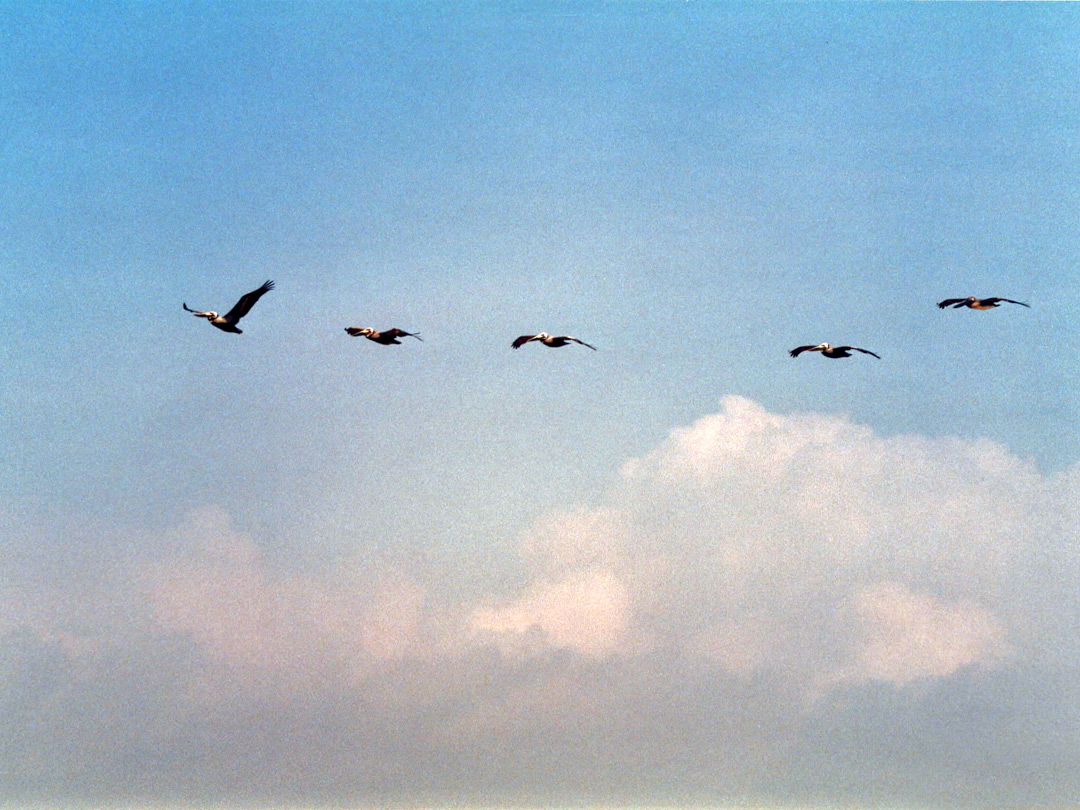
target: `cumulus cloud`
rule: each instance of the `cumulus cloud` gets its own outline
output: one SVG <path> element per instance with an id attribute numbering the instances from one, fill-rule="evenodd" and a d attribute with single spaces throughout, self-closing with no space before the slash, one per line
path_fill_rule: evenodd
<path id="1" fill-rule="evenodd" d="M 923 678 L 948 676 L 965 666 L 979 662 L 995 663 L 1006 650 L 1004 625 L 990 611 L 967 602 L 945 603 L 928 594 L 917 594 L 901 584 L 885 582 L 863 588 L 855 595 L 853 607 L 859 622 L 859 633 L 853 677 L 887 681 L 902 685 Z"/>
<path id="2" fill-rule="evenodd" d="M 521 549 L 536 578 L 517 601 L 476 612 L 475 625 L 510 634 L 539 629 L 554 643 L 595 655 L 621 650 L 680 647 L 685 653 L 704 655 L 729 672 L 747 677 L 766 669 L 805 683 L 808 695 L 825 686 L 873 679 L 901 686 L 921 678 L 945 678 L 968 666 L 999 667 L 1023 632 L 1031 585 L 1017 579 L 1031 553 L 1059 544 L 1044 517 L 1072 507 L 1071 476 L 1049 477 L 994 443 L 908 436 L 883 437 L 844 418 L 818 414 L 773 415 L 747 398 L 727 397 L 720 412 L 677 430 L 649 455 L 626 463 L 605 507 L 549 515 L 525 536 Z"/>
<path id="3" fill-rule="evenodd" d="M 156 625 L 166 631 L 184 635 L 212 658 L 241 673 L 301 679 L 326 677 L 326 667 L 360 678 L 375 664 L 402 659 L 409 651 L 419 652 L 421 621 L 427 592 L 414 578 L 393 570 L 372 571 L 357 559 L 348 559 L 316 577 L 272 566 L 250 537 L 233 531 L 223 511 L 209 508 L 193 515 L 173 536 L 181 552 L 143 571 Z"/>
<path id="4" fill-rule="evenodd" d="M 524 596 L 508 605 L 477 610 L 472 619 L 472 628 L 478 632 L 488 631 L 497 635 L 506 633 L 523 634 L 537 627 L 555 645 L 569 647 L 591 655 L 599 655 L 619 650 L 628 623 L 629 596 L 627 586 L 611 572 L 599 568 L 571 572 L 557 580 L 545 580 L 532 584 Z"/>
<path id="5" fill-rule="evenodd" d="M 126 563 L 71 587 L 0 583 L 0 788 L 19 799 L 70 794 L 85 801 L 97 785 L 158 801 L 163 784 L 178 801 L 289 798 L 299 802 L 487 800 L 568 801 L 686 797 L 713 802 L 758 795 L 800 800 L 857 780 L 887 780 L 891 796 L 971 796 L 976 783 L 995 795 L 1031 799 L 1034 772 L 1043 798 L 1068 795 L 1080 770 L 1080 723 L 1070 674 L 1079 663 L 1080 568 L 1076 559 L 1080 468 L 1049 476 L 990 441 L 881 435 L 838 415 L 771 413 L 749 399 L 727 397 L 718 412 L 675 431 L 650 453 L 626 463 L 601 505 L 553 511 L 522 531 L 516 559 L 492 559 L 488 595 L 454 597 L 432 584 L 455 573 L 444 563 L 347 556 L 316 570 L 302 570 L 235 528 L 220 508 L 196 512 Z M 1000 706 L 1023 705 L 1023 723 L 1003 718 Z M 523 584 L 509 599 L 503 589 L 510 570 Z M 957 704 L 964 706 L 962 734 L 955 726 Z"/>

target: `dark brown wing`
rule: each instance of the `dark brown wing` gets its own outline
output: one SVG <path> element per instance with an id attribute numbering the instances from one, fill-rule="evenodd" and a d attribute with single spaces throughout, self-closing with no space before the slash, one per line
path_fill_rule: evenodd
<path id="1" fill-rule="evenodd" d="M 274 288 L 274 281 L 268 280 L 261 287 L 242 296 L 231 310 L 224 316 L 225 320 L 232 324 L 236 323 L 247 314 L 262 295 Z"/>
<path id="2" fill-rule="evenodd" d="M 568 336 L 564 336 L 566 340 L 574 342 L 589 348 L 596 351 L 595 347 L 579 339 L 572 337 Z"/>
<path id="3" fill-rule="evenodd" d="M 510 348 L 517 349 L 524 345 L 528 342 L 536 338 L 536 335 L 522 335 L 513 341 Z"/>
<path id="4" fill-rule="evenodd" d="M 878 359 L 881 359 L 879 355 L 871 351 L 857 347 L 851 346 L 841 346 L 833 348 L 843 351 L 856 351 L 873 356 Z"/>
<path id="5" fill-rule="evenodd" d="M 803 346 L 797 347 L 789 352 L 789 355 L 793 358 L 804 352 L 816 348 L 811 345 L 805 345 Z"/>
<path id="6" fill-rule="evenodd" d="M 410 336 L 422 341 L 418 333 L 409 333 L 398 328 L 393 328 L 381 334 L 386 335 L 396 338 Z"/>
<path id="7" fill-rule="evenodd" d="M 967 299 L 946 299 L 938 303 L 937 306 L 940 308 L 945 308 L 947 307 L 966 303 Z"/>
<path id="8" fill-rule="evenodd" d="M 993 298 L 984 299 L 984 303 L 989 304 L 1004 302 L 1016 304 L 1030 308 L 1030 305 L 1026 303 L 1009 299 L 997 297 L 991 297 Z"/>

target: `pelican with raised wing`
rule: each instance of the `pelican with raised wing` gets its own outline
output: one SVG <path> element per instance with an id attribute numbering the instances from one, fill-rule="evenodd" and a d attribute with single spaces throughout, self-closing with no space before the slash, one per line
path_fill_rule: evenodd
<path id="1" fill-rule="evenodd" d="M 243 295 L 229 312 L 222 316 L 215 311 L 202 312 L 189 308 L 184 301 L 183 309 L 191 313 L 196 317 L 206 318 L 210 324 L 223 331 L 239 334 L 243 333 L 236 325 L 240 319 L 249 313 L 251 309 L 261 296 L 274 288 L 274 281 L 268 280 L 259 288 Z"/>
<path id="2" fill-rule="evenodd" d="M 815 351 L 820 352 L 823 356 L 834 359 L 850 357 L 850 352 L 854 351 L 870 355 L 881 360 L 880 356 L 873 352 L 859 347 L 845 345 L 843 346 L 833 346 L 826 342 L 816 345 L 806 345 L 795 348 L 788 353 L 793 358 L 806 351 Z"/>
<path id="3" fill-rule="evenodd" d="M 556 336 L 550 335 L 545 332 L 532 335 L 524 335 L 520 336 L 512 342 L 511 348 L 517 349 L 529 342 L 538 341 L 549 347 L 556 348 L 564 346 L 570 343 L 576 343 L 582 345 L 595 351 L 595 347 L 576 338 L 566 335 Z"/>
<path id="4" fill-rule="evenodd" d="M 965 298 L 960 298 L 946 299 L 938 303 L 937 306 L 943 309 L 949 307 L 956 309 L 967 307 L 966 308 L 977 310 L 986 310 L 997 308 L 1002 302 L 1011 303 L 1030 308 L 1029 304 L 1022 302 L 1000 297 L 992 297 L 983 299 L 979 299 L 972 296 Z"/>
<path id="5" fill-rule="evenodd" d="M 406 337 L 413 337 L 423 342 L 418 333 L 409 333 L 403 330 L 396 328 L 380 332 L 367 327 L 346 327 L 345 330 L 348 334 L 354 337 L 365 337 L 370 340 L 383 345 L 399 344 L 402 342 L 397 338 Z"/>

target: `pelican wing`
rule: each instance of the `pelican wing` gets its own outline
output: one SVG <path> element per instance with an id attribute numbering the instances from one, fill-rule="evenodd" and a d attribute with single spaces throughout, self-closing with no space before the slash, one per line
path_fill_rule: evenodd
<path id="1" fill-rule="evenodd" d="M 984 303 L 989 304 L 1004 302 L 1016 304 L 1030 308 L 1030 305 L 1026 303 L 1005 298 L 993 297 L 992 298 L 984 299 Z"/>
<path id="2" fill-rule="evenodd" d="M 851 346 L 839 346 L 834 349 L 841 350 L 856 351 L 873 356 L 878 359 L 881 359 L 879 355 L 871 351 L 857 347 Z"/>
<path id="3" fill-rule="evenodd" d="M 268 280 L 261 287 L 242 296 L 231 310 L 224 316 L 225 320 L 234 325 L 249 312 L 262 295 L 274 288 L 274 281 Z"/>
<path id="4" fill-rule="evenodd" d="M 790 350 L 789 355 L 794 358 L 798 356 L 802 353 L 806 351 L 814 350 L 817 346 L 809 345 L 805 345 L 803 346 L 799 346 L 794 349 Z"/>
<path id="5" fill-rule="evenodd" d="M 409 333 L 398 328 L 393 328 L 381 334 L 388 335 L 395 338 L 410 336 L 422 341 L 418 333 Z"/>
<path id="6" fill-rule="evenodd" d="M 589 348 L 596 351 L 595 347 L 581 340 L 574 337 L 568 336 L 563 336 L 564 339 L 570 341 L 574 342 Z"/>
<path id="7" fill-rule="evenodd" d="M 186 301 L 182 305 L 184 310 L 189 312 L 198 317 L 207 317 L 208 313 L 192 309 L 186 305 Z"/>
<path id="8" fill-rule="evenodd" d="M 944 308 L 952 306 L 957 307 L 966 303 L 967 299 L 966 298 L 962 299 L 952 298 L 954 299 L 946 299 L 938 303 L 937 306 L 940 308 Z"/>
<path id="9" fill-rule="evenodd" d="M 520 336 L 511 343 L 511 348 L 516 349 L 537 338 L 539 336 L 534 334 L 535 335 L 524 335 Z"/>

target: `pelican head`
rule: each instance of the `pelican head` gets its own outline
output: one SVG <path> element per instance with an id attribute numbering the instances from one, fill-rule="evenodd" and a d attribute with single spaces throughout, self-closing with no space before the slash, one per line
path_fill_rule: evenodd
<path id="1" fill-rule="evenodd" d="M 218 318 L 218 313 L 215 311 L 209 311 L 201 315 L 205 317 L 209 320 L 212 320 Z"/>
<path id="2" fill-rule="evenodd" d="M 831 344 L 824 342 L 812 348 L 812 351 L 826 351 L 831 348 Z"/>
<path id="3" fill-rule="evenodd" d="M 542 332 L 535 335 L 534 339 L 542 341 L 552 336 L 545 332 Z"/>

